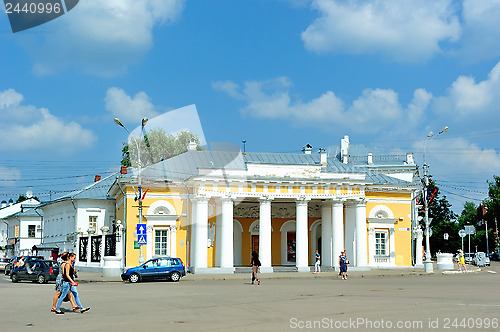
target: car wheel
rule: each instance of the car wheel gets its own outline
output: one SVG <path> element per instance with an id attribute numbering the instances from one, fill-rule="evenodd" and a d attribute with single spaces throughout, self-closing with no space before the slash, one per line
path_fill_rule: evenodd
<path id="1" fill-rule="evenodd" d="M 173 271 L 175 272 L 172 272 L 170 276 L 170 280 L 176 282 L 180 280 L 181 276 L 179 272 Z"/>
<path id="2" fill-rule="evenodd" d="M 19 276 L 16 274 L 18 273 L 14 273 L 11 275 L 11 279 L 13 283 L 17 283 L 19 280 Z"/>
<path id="3" fill-rule="evenodd" d="M 129 280 L 131 283 L 135 283 L 139 281 L 140 280 L 140 276 L 136 273 L 134 273 L 129 276 Z"/>
<path id="4" fill-rule="evenodd" d="M 37 278 L 37 282 L 40 284 L 43 284 L 47 282 L 47 280 L 44 275 L 40 274 Z"/>

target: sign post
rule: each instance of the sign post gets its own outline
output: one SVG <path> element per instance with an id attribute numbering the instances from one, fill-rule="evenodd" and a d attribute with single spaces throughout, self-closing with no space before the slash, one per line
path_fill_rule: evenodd
<path id="1" fill-rule="evenodd" d="M 462 253 L 464 249 L 464 245 L 463 240 L 464 242 L 464 238 L 466 235 L 465 229 L 464 231 L 463 229 L 458 232 L 458 233 L 461 238 L 462 246 L 461 245 Z"/>
<path id="2" fill-rule="evenodd" d="M 147 229 L 146 224 L 139 223 L 141 224 L 137 224 L 137 243 L 139 246 L 142 245 L 147 245 Z"/>
<path id="3" fill-rule="evenodd" d="M 469 235 L 468 239 L 469 241 L 467 242 L 469 242 L 468 246 L 469 250 L 468 248 L 468 253 L 470 253 L 470 236 L 471 234 L 475 234 L 475 227 L 472 225 L 467 225 L 463 228 L 465 228 L 465 233 Z"/>

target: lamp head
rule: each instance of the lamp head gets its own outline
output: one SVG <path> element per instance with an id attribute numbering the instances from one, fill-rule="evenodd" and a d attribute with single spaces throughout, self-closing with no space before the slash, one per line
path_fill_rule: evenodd
<path id="1" fill-rule="evenodd" d="M 444 127 L 439 133 L 440 134 L 448 131 L 449 127 L 448 129 L 448 126 Z"/>
<path id="2" fill-rule="evenodd" d="M 143 127 L 147 124 L 148 120 L 149 119 L 145 117 L 145 118 L 142 119 L 142 127 Z"/>
<path id="3" fill-rule="evenodd" d="M 122 127 L 124 127 L 124 126 L 120 121 L 118 118 L 114 118 L 114 122 L 118 125 Z"/>
<path id="4" fill-rule="evenodd" d="M 428 133 L 427 137 L 429 138 L 435 135 L 433 133 L 432 131 Z"/>

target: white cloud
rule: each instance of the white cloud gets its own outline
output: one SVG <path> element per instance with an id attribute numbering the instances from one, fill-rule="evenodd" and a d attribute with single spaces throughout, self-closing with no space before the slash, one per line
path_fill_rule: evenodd
<path id="1" fill-rule="evenodd" d="M 475 0 L 464 0 L 462 12 L 464 31 L 462 46 L 462 56 L 469 61 L 478 61 L 486 59 L 495 58 L 500 55 L 500 43 L 497 42 L 500 38 L 500 22 L 497 17 L 500 17 L 500 0 L 479 1 Z"/>
<path id="2" fill-rule="evenodd" d="M 0 182 L 2 182 L 2 186 L 7 186 L 11 187 L 16 185 L 16 181 L 21 179 L 21 171 L 17 168 L 9 168 L 1 166 L 0 167 Z"/>
<path id="3" fill-rule="evenodd" d="M 21 94 L 12 89 L 0 92 L 0 142 L 0 150 L 5 151 L 45 151 L 69 153 L 76 152 L 80 149 L 90 147 L 97 139 L 92 131 L 82 128 L 77 122 L 66 122 L 51 114 L 47 108 L 40 108 L 30 105 L 20 105 L 23 98 Z"/>
<path id="4" fill-rule="evenodd" d="M 155 110 L 155 106 L 153 105 L 149 96 L 144 92 L 138 92 L 133 98 L 127 95 L 123 89 L 112 87 L 107 90 L 105 100 L 105 105 L 106 109 L 123 122 L 139 123 L 143 117 L 153 118 L 159 114 Z"/>
<path id="5" fill-rule="evenodd" d="M 453 82 L 448 90 L 447 94 L 436 99 L 433 108 L 437 114 L 448 115 L 452 114 L 462 120 L 466 117 L 475 116 L 479 115 L 483 116 L 488 113 L 493 116 L 497 114 L 497 106 L 500 102 L 500 61 L 490 72 L 487 79 L 483 81 L 476 82 L 475 78 L 468 76 L 460 76 Z"/>
<path id="6" fill-rule="evenodd" d="M 70 66 L 81 67 L 87 72 L 101 76 L 112 76 L 125 72 L 128 66 L 138 62 L 151 48 L 153 44 L 153 28 L 164 23 L 175 21 L 183 11 L 185 0 L 143 0 L 139 1 L 131 0 L 86 0 L 80 2 L 73 10 L 43 28 L 48 29 L 52 24 L 52 32 L 41 35 L 43 42 L 24 42 L 34 57 L 34 72 L 39 75 L 45 75 L 60 71 L 64 67 Z"/>
<path id="7" fill-rule="evenodd" d="M 404 115 L 396 93 L 389 89 L 365 89 L 360 96 L 349 105 L 331 91 L 327 91 L 320 96 L 309 101 L 293 100 L 289 90 L 294 86 L 286 76 L 274 79 L 263 81 L 249 81 L 244 83 L 243 91 L 239 93 L 240 87 L 232 82 L 214 82 L 215 89 L 226 93 L 236 99 L 245 101 L 246 105 L 240 109 L 242 114 L 257 118 L 280 119 L 299 125 L 331 129 L 332 125 L 357 132 L 374 132 L 391 126 Z M 220 89 L 221 86 L 232 87 L 229 89 Z"/>
<path id="8" fill-rule="evenodd" d="M 460 37 L 461 29 L 458 18 L 452 6 L 452 0 L 422 0 L 418 1 L 406 0 L 391 1 L 381 0 L 312 0 L 312 8 L 318 11 L 320 15 L 302 34 L 303 43 L 308 50 L 320 53 L 329 52 L 353 54 L 376 53 L 384 54 L 395 60 L 404 62 L 423 61 L 442 51 L 439 44 L 444 41 L 455 41 Z"/>

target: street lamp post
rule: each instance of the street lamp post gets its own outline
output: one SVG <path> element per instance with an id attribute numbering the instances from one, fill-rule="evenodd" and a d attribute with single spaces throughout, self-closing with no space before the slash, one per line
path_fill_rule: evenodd
<path id="1" fill-rule="evenodd" d="M 426 247 L 425 256 L 424 269 L 426 273 L 433 273 L 433 263 L 431 259 L 430 250 L 430 222 L 428 212 L 429 207 L 427 195 L 428 196 L 429 179 L 428 176 L 428 166 L 426 162 L 426 150 L 428 142 L 432 140 L 441 134 L 448 131 L 449 128 L 446 125 L 436 136 L 431 132 L 429 132 L 425 141 L 423 159 L 424 157 L 424 163 L 423 167 L 424 171 L 424 179 L 425 183 L 424 198 L 425 223 L 426 229 L 425 228 L 426 242 Z"/>
<path id="2" fill-rule="evenodd" d="M 125 129 L 129 133 L 136 145 L 138 153 L 138 200 L 139 208 L 138 206 L 139 216 L 139 224 L 143 224 L 143 216 L 142 197 L 141 190 L 142 192 L 141 170 L 141 166 L 140 145 L 136 139 L 131 133 L 121 122 L 117 117 L 114 120 L 115 123 Z M 143 251 L 143 246 L 139 244 L 140 250 L 139 263 L 141 264 L 145 262 Z M 142 137 L 145 126 L 148 120 L 146 117 L 142 119 L 141 133 L 141 137 Z"/>

